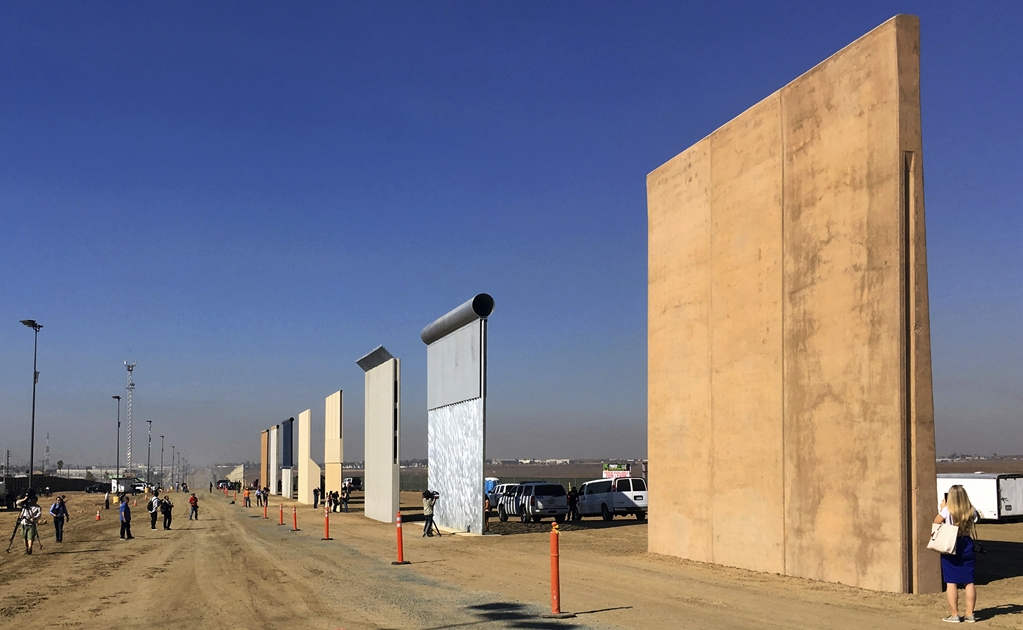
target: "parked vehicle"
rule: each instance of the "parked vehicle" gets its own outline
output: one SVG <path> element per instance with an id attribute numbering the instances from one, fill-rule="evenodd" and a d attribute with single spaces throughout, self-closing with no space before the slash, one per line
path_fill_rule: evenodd
<path id="1" fill-rule="evenodd" d="M 221 489 L 230 488 L 231 482 L 226 479 L 221 479 L 216 482 L 216 488 Z"/>
<path id="2" fill-rule="evenodd" d="M 507 516 L 501 518 L 500 506 L 505 497 L 513 495 L 519 484 L 514 483 L 508 483 L 504 484 L 497 484 L 488 495 L 492 512 L 497 510 L 500 520 L 507 521 Z"/>
<path id="3" fill-rule="evenodd" d="M 85 490 L 86 493 L 105 493 L 109 491 L 112 486 L 108 483 L 97 483 L 86 487 Z"/>
<path id="4" fill-rule="evenodd" d="M 592 480 L 581 485 L 578 503 L 579 516 L 600 516 L 606 521 L 612 520 L 615 515 L 623 515 L 634 514 L 638 520 L 645 520 L 647 515 L 648 501 L 647 487 L 644 478 L 625 478 Z"/>
<path id="5" fill-rule="evenodd" d="M 363 477 L 350 477 L 348 478 L 344 478 L 342 483 L 348 486 L 350 490 L 355 491 L 359 491 L 363 490 Z"/>
<path id="6" fill-rule="evenodd" d="M 525 482 L 517 485 L 513 493 L 504 495 L 499 502 L 498 511 L 500 520 L 505 521 L 512 516 L 518 516 L 524 524 L 529 521 L 540 522 L 544 517 L 551 516 L 559 523 L 563 523 L 568 513 L 567 494 L 563 486 L 557 484 L 540 481 L 541 482 Z"/>
<path id="7" fill-rule="evenodd" d="M 996 521 L 1014 517 L 1023 516 L 1023 474 L 999 474 L 978 472 L 963 474 L 937 474 L 937 497 L 940 503 L 952 485 L 962 485 L 967 492 L 971 502 L 980 514 L 982 520 Z"/>

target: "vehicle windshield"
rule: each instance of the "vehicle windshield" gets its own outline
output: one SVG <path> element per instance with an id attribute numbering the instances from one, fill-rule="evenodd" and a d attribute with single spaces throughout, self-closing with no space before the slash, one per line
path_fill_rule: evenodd
<path id="1" fill-rule="evenodd" d="M 557 484 L 536 485 L 534 492 L 536 496 L 547 497 L 565 496 L 566 492 L 562 486 Z"/>

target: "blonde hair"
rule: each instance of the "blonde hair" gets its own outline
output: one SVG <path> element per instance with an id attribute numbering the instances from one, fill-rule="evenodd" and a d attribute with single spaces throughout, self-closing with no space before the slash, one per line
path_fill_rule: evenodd
<path id="1" fill-rule="evenodd" d="M 958 527 L 960 536 L 969 536 L 976 539 L 976 533 L 974 520 L 975 510 L 970 500 L 966 491 L 962 485 L 952 485 L 949 490 L 946 506 L 950 514 L 952 523 Z"/>

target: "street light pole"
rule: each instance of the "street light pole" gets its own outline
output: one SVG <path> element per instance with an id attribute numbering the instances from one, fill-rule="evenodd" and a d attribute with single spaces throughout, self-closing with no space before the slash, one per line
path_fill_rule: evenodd
<path id="1" fill-rule="evenodd" d="M 146 480 L 147 484 L 151 484 L 151 456 L 152 438 L 152 434 L 151 430 L 153 421 L 147 419 L 148 426 L 148 436 L 147 459 L 147 473 Z"/>
<path id="2" fill-rule="evenodd" d="M 164 478 L 164 435 L 159 436 L 161 440 L 160 471 L 160 481 L 159 485 L 162 489 L 165 479 Z"/>
<path id="3" fill-rule="evenodd" d="M 36 397 L 36 386 L 38 382 L 39 373 L 37 369 L 37 358 L 38 332 L 43 326 L 34 320 L 21 320 L 21 323 L 35 331 L 33 366 L 33 388 L 31 418 L 30 451 L 30 461 L 28 473 L 28 486 L 31 490 L 34 464 L 34 437 L 35 419 Z"/>
<path id="4" fill-rule="evenodd" d="M 111 397 L 117 401 L 117 439 L 116 446 L 117 450 L 115 467 L 116 467 L 115 479 L 120 477 L 119 460 L 119 432 L 121 423 L 119 418 L 120 404 L 121 398 L 118 394 Z"/>
<path id="5" fill-rule="evenodd" d="M 175 447 L 176 446 L 172 445 L 172 470 L 170 487 L 173 488 L 174 484 L 175 474 Z"/>

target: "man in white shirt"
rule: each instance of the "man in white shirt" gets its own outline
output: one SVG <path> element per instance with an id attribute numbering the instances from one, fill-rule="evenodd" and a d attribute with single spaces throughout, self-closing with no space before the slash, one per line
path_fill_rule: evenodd
<path id="1" fill-rule="evenodd" d="M 156 531 L 156 525 L 161 501 L 159 497 L 159 491 L 155 490 L 153 497 L 148 501 L 147 508 L 151 516 L 151 529 Z"/>
<path id="2" fill-rule="evenodd" d="M 21 510 L 19 517 L 19 523 L 22 529 L 22 536 L 25 542 L 26 549 L 25 553 L 31 556 L 34 541 L 38 538 L 37 526 L 38 522 L 41 517 L 41 508 L 38 506 L 37 499 L 34 493 L 30 493 L 27 497 L 17 502 Z"/>

